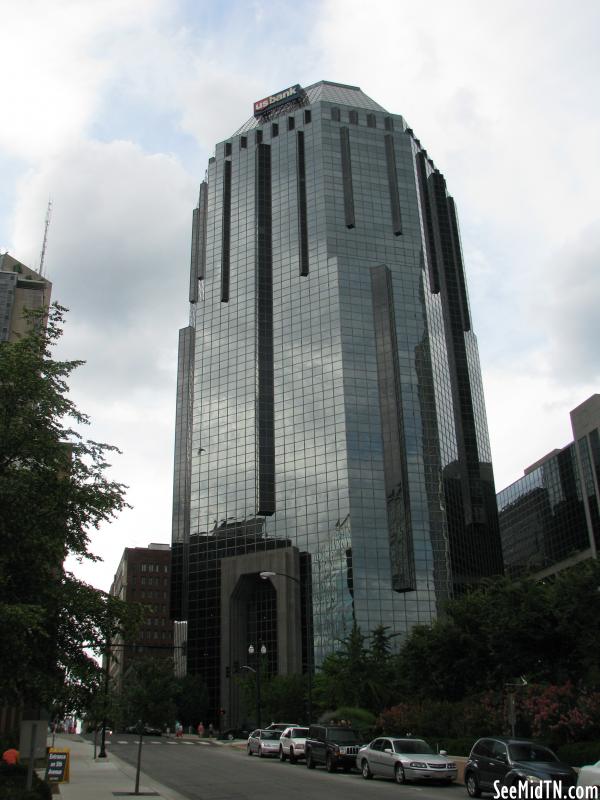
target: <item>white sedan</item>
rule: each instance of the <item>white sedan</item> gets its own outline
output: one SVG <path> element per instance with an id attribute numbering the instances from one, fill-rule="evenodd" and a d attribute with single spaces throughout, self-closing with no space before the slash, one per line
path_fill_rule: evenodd
<path id="1" fill-rule="evenodd" d="M 591 786 L 600 787 L 600 760 L 595 763 L 595 764 L 584 766 L 579 770 L 577 786 Z"/>
<path id="2" fill-rule="evenodd" d="M 308 734 L 308 728 L 298 727 L 293 726 L 285 729 L 282 733 L 280 738 L 279 753 L 280 760 L 285 761 L 288 757 L 291 763 L 296 763 L 297 759 L 305 757 L 305 741 Z"/>

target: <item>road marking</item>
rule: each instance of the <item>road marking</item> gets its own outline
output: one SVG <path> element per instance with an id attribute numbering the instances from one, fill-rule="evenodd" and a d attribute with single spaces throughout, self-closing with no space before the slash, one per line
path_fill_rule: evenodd
<path id="1" fill-rule="evenodd" d="M 163 743 L 160 741 L 151 741 L 150 743 L 155 745 L 159 745 Z"/>
<path id="2" fill-rule="evenodd" d="M 188 745 L 193 745 L 194 743 L 190 741 L 182 741 L 181 744 Z"/>
<path id="3" fill-rule="evenodd" d="M 206 746 L 210 746 L 210 742 L 198 741 L 197 744 Z"/>
<path id="4" fill-rule="evenodd" d="M 116 743 L 123 745 L 121 744 L 129 744 L 129 741 L 127 740 L 120 740 Z"/>
<path id="5" fill-rule="evenodd" d="M 168 742 L 164 742 L 169 745 L 173 745 L 177 744 L 176 742 L 172 741 L 166 741 Z"/>

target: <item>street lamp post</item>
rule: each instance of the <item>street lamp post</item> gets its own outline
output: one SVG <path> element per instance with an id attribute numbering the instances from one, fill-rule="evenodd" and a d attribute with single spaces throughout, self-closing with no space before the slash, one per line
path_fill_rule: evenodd
<path id="1" fill-rule="evenodd" d="M 310 610 L 310 601 L 308 587 L 306 587 L 305 596 L 306 637 L 306 657 L 307 661 L 308 691 L 308 701 L 307 706 L 308 723 L 312 724 L 312 630 Z M 261 571 L 260 574 L 261 579 L 266 580 L 276 576 L 285 577 L 297 583 L 301 590 L 302 588 L 300 580 L 296 577 L 286 573 L 271 571 Z"/>
<path id="2" fill-rule="evenodd" d="M 267 651 L 266 645 L 262 644 L 258 653 L 256 653 L 256 668 L 255 672 L 256 676 L 256 702 L 257 726 L 260 730 L 262 726 L 261 705 L 261 686 L 260 677 L 261 673 L 260 668 L 260 659 L 261 655 L 266 655 Z M 251 644 L 248 648 L 248 652 L 250 656 L 255 656 L 255 647 Z"/>
<path id="3" fill-rule="evenodd" d="M 106 671 L 104 677 L 103 704 L 103 717 L 101 735 L 101 745 L 98 758 L 106 758 L 106 738 L 107 716 L 107 711 L 109 688 L 109 670 L 111 649 L 111 643 L 110 638 L 107 638 L 106 649 Z"/>

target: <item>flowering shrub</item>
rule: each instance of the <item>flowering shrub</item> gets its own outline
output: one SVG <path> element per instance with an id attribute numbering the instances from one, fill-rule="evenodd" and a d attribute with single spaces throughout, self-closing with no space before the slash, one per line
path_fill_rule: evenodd
<path id="1" fill-rule="evenodd" d="M 506 693 L 498 691 L 487 691 L 456 702 L 426 700 L 400 703 L 382 712 L 376 723 L 379 728 L 390 733 L 411 733 L 426 737 L 476 737 L 497 734 L 509 735 L 511 731 Z M 530 685 L 516 691 L 516 735 L 535 738 L 557 746 L 562 744 L 600 738 L 600 691 L 578 690 L 570 681 L 562 685 Z"/>
<path id="2" fill-rule="evenodd" d="M 560 686 L 554 685 L 540 686 L 536 685 L 528 686 L 519 700 L 519 716 L 528 719 L 533 737 L 549 741 L 556 745 L 565 743 L 592 739 L 600 734 L 600 692 L 576 689 L 570 681 Z"/>

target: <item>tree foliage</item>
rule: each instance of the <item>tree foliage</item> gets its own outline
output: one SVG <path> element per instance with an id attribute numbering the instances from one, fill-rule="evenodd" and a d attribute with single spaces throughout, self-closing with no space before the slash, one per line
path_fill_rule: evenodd
<path id="1" fill-rule="evenodd" d="M 99 668 L 93 654 L 101 654 L 109 635 L 136 625 L 140 612 L 82 582 L 63 568 L 66 556 L 95 560 L 89 549 L 89 532 L 110 520 L 126 506 L 124 485 L 106 478 L 109 454 L 119 452 L 114 447 L 84 439 L 75 428 L 90 422 L 68 396 L 68 376 L 84 362 L 53 360 L 52 349 L 61 336 L 65 309 L 55 304 L 48 311 L 46 326 L 41 313 L 31 313 L 29 332 L 17 341 L 0 343 L 0 635 L 4 655 L 0 663 L 0 702 L 51 705 L 59 701 L 77 707 L 88 698 L 99 678 Z"/>
<path id="2" fill-rule="evenodd" d="M 168 659 L 157 659 L 152 657 L 134 662 L 124 677 L 123 686 L 120 699 L 122 720 L 124 724 L 135 724 L 139 719 L 145 724 L 161 727 L 171 726 L 176 717 L 176 704 L 175 700 L 178 691 L 177 680 L 174 675 L 172 661 Z"/>
<path id="3" fill-rule="evenodd" d="M 140 720 L 145 724 L 161 727 L 173 727 L 176 720 L 186 726 L 191 726 L 195 729 L 200 721 L 205 721 L 208 707 L 208 692 L 205 684 L 200 676 L 189 675 L 179 678 L 174 676 L 172 659 L 166 657 L 162 658 L 148 657 L 134 662 L 125 674 L 121 694 L 112 698 L 115 720 L 119 725 L 126 726 L 135 724 Z"/>
<path id="4" fill-rule="evenodd" d="M 448 603 L 445 616 L 431 625 L 414 628 L 399 654 L 397 675 L 399 700 L 407 697 L 440 700 L 456 700 L 486 690 L 500 690 L 523 674 L 530 683 L 562 684 L 567 680 L 589 687 L 600 686 L 600 564 L 590 559 L 543 581 L 497 579 Z"/>
<path id="5" fill-rule="evenodd" d="M 391 651 L 390 636 L 382 625 L 373 631 L 369 641 L 362 633 L 359 627 L 355 624 L 349 635 L 340 642 L 340 648 L 325 658 L 315 678 L 315 697 L 322 710 L 333 709 L 343 706 L 350 706 L 366 709 L 377 714 L 391 701 L 393 694 L 394 663 Z"/>

